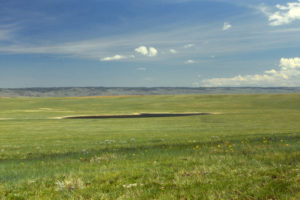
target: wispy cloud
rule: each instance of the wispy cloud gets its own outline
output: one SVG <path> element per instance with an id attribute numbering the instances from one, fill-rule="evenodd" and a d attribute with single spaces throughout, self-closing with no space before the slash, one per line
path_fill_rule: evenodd
<path id="1" fill-rule="evenodd" d="M 17 29 L 16 24 L 0 24 L 0 41 L 7 41 L 11 39 L 12 39 L 14 34 Z"/>
<path id="2" fill-rule="evenodd" d="M 144 67 L 138 67 L 140 68 L 136 68 L 136 70 L 141 71 L 146 71 L 148 69 Z"/>
<path id="3" fill-rule="evenodd" d="M 153 31 L 146 34 L 138 33 L 104 37 L 70 42 L 52 43 L 48 41 L 42 42 L 22 43 L 20 39 L 16 39 L 13 43 L 0 45 L 0 53 L 23 54 L 46 54 L 63 55 L 75 57 L 100 60 L 100 58 L 111 57 L 116 54 L 126 56 L 136 54 L 135 60 L 146 60 L 150 58 L 165 60 L 172 62 L 175 55 L 169 49 L 176 49 L 176 58 L 184 60 L 187 58 L 195 58 L 200 55 L 205 56 L 252 52 L 259 50 L 278 49 L 295 47 L 299 46 L 300 36 L 296 30 L 288 32 L 271 32 L 275 30 L 266 29 L 263 23 L 259 25 L 260 29 L 256 29 L 257 25 L 251 24 L 241 24 L 232 29 L 232 33 L 225 38 L 222 32 L 218 31 L 218 23 L 205 26 L 198 25 L 182 27 L 171 27 L 174 28 L 164 32 Z M 145 45 L 140 46 L 140 44 L 151 44 L 151 46 Z M 188 37 L 189 42 L 185 42 Z M 170 52 L 164 54 L 162 52 Z"/>
<path id="4" fill-rule="evenodd" d="M 143 79 L 146 81 L 151 82 L 153 81 L 153 78 L 151 77 L 147 77 Z"/>
<path id="5" fill-rule="evenodd" d="M 232 28 L 232 25 L 230 23 L 226 22 L 225 21 L 222 29 L 224 31 L 231 29 L 229 28 Z"/>
<path id="6" fill-rule="evenodd" d="M 0 27 L 0 41 L 5 41 L 10 39 L 11 37 L 11 33 L 12 31 L 8 29 L 4 29 Z"/>
<path id="7" fill-rule="evenodd" d="M 206 86 L 294 86 L 299 85 L 300 81 L 300 58 L 297 57 L 293 58 L 281 58 L 278 71 L 274 69 L 268 70 L 261 74 L 247 75 L 240 75 L 228 78 L 216 78 L 206 79 L 201 81 L 201 85 Z"/>
<path id="8" fill-rule="evenodd" d="M 293 21 L 298 20 L 300 19 L 300 0 L 299 0 L 295 2 L 289 2 L 284 5 L 277 4 L 275 7 L 276 11 L 271 12 L 273 11 L 270 10 L 275 10 L 265 6 L 264 5 L 259 7 L 260 10 L 267 16 L 269 21 L 269 25 L 274 26 L 278 26 L 292 23 Z"/>

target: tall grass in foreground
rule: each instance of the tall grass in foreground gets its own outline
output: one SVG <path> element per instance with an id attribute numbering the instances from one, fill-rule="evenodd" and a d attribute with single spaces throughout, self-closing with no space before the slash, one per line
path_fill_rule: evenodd
<path id="1" fill-rule="evenodd" d="M 0 119 L 6 119 L 0 121 L 0 199 L 296 199 L 300 199 L 300 95 L 183 95 L 181 96 L 145 96 L 94 98 L 24 98 L 0 99 Z M 218 112 L 218 115 L 162 118 L 122 119 L 91 119 L 59 120 L 51 119 L 57 116 L 91 114 L 129 114 L 136 112 Z"/>

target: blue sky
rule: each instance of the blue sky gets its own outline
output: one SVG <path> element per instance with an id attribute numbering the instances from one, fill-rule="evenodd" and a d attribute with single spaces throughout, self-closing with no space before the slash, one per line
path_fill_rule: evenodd
<path id="1" fill-rule="evenodd" d="M 181 86 L 188 87 L 211 86 L 300 86 L 300 0 L 281 1 L 269 0 L 153 0 L 149 1 L 139 0 L 87 0 L 83 1 L 75 0 L 12 0 L 8 1 L 0 0 L 0 88 L 29 87 L 90 86 L 116 86 L 132 87 Z"/>

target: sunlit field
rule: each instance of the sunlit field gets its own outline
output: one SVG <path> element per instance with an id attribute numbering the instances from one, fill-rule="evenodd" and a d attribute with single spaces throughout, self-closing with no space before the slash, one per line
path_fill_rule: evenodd
<path id="1" fill-rule="evenodd" d="M 296 199 L 300 199 L 300 94 L 290 94 L 288 95 L 222 95 L 130 96 L 59 98 L 0 98 L 0 199 L 167 199 Z M 110 115 L 140 113 L 157 113 L 180 113 L 205 112 L 213 115 L 117 119 L 58 119 L 64 116 L 93 115 Z"/>

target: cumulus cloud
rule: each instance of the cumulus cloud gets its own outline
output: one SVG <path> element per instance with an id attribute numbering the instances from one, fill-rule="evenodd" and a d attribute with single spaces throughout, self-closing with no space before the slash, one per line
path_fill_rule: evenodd
<path id="1" fill-rule="evenodd" d="M 146 46 L 141 46 L 135 49 L 136 52 L 141 54 L 144 55 L 148 55 L 148 50 Z"/>
<path id="2" fill-rule="evenodd" d="M 147 56 L 151 57 L 156 56 L 158 52 L 157 49 L 153 48 L 155 47 L 151 47 L 147 48 L 146 46 L 141 46 L 135 49 L 136 52 L 145 56 Z"/>
<path id="3" fill-rule="evenodd" d="M 295 86 L 299 85 L 300 81 L 300 58 L 296 57 L 294 58 L 281 58 L 280 60 L 279 69 L 277 70 L 274 69 L 268 70 L 261 74 L 247 75 L 240 75 L 228 78 L 214 78 L 202 80 L 202 84 L 200 85 L 207 86 L 212 86 L 210 87 L 217 86 Z"/>
<path id="4" fill-rule="evenodd" d="M 225 21 L 222 29 L 224 31 L 229 30 L 232 26 L 230 23 L 226 22 Z"/>
<path id="5" fill-rule="evenodd" d="M 281 58 L 280 63 L 281 68 L 285 70 L 289 69 L 300 68 L 300 58 L 296 57 L 294 58 Z"/>
<path id="6" fill-rule="evenodd" d="M 128 56 L 126 56 L 117 54 L 115 55 L 110 57 L 106 57 L 99 59 L 102 61 L 109 61 L 120 60 L 130 58 L 134 58 L 134 55 Z"/>
<path id="7" fill-rule="evenodd" d="M 188 44 L 184 45 L 184 48 L 190 48 L 195 46 L 195 44 Z"/>
<path id="8" fill-rule="evenodd" d="M 169 52 L 173 54 L 176 54 L 178 52 L 174 49 L 170 49 Z"/>
<path id="9" fill-rule="evenodd" d="M 264 6 L 261 6 L 260 9 L 268 18 L 269 22 L 269 25 L 274 26 L 278 26 L 286 24 L 289 24 L 296 20 L 300 19 L 300 0 L 299 0 L 295 2 L 289 2 L 284 5 L 277 4 L 275 7 L 276 7 L 276 11 L 274 12 L 270 11 L 270 9 Z"/>
<path id="10" fill-rule="evenodd" d="M 148 56 L 152 57 L 157 55 L 158 52 L 157 49 L 156 49 L 153 47 L 149 47 L 149 51 Z"/>
<path id="11" fill-rule="evenodd" d="M 273 70 L 268 70 L 264 72 L 267 74 L 276 74 L 278 72 L 276 70 L 272 69 Z"/>
<path id="12" fill-rule="evenodd" d="M 190 59 L 186 61 L 185 60 L 185 64 L 193 64 L 197 62 L 191 59 Z"/>

